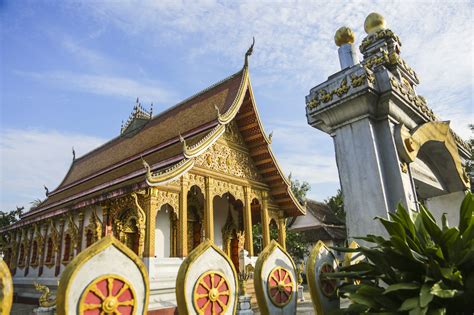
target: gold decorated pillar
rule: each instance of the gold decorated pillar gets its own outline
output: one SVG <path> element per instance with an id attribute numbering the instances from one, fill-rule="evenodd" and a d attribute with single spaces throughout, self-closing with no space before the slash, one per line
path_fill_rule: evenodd
<path id="1" fill-rule="evenodd" d="M 59 220 L 60 232 L 60 236 L 58 242 L 58 246 L 59 246 L 58 250 L 56 254 L 55 271 L 55 276 L 58 276 L 60 272 L 62 255 L 63 254 L 62 252 L 64 240 L 65 220 L 64 216 L 61 216 Z"/>
<path id="2" fill-rule="evenodd" d="M 82 246 L 84 235 L 84 211 L 83 209 L 79 211 L 79 231 L 77 247 L 77 253 L 80 253 L 82 250 Z"/>
<path id="3" fill-rule="evenodd" d="M 263 248 L 265 248 L 270 242 L 269 218 L 268 209 L 268 194 L 266 191 L 262 191 L 262 201 L 261 214 L 262 224 L 263 244 Z"/>
<path id="4" fill-rule="evenodd" d="M 187 232 L 188 229 L 187 224 L 187 196 L 189 187 L 188 181 L 186 175 L 181 176 L 181 189 L 179 199 L 179 228 L 178 251 L 178 257 L 185 257 L 188 255 Z"/>
<path id="5" fill-rule="evenodd" d="M 278 240 L 281 246 L 286 250 L 286 218 L 285 218 L 281 216 L 280 217 L 278 220 Z"/>
<path id="6" fill-rule="evenodd" d="M 155 234 L 156 216 L 158 209 L 158 189 L 154 187 L 150 187 L 147 196 L 145 199 L 145 209 L 146 219 L 145 242 L 145 246 L 144 250 L 143 257 L 155 257 Z"/>
<path id="7" fill-rule="evenodd" d="M 250 187 L 246 186 L 244 188 L 244 195 L 245 203 L 243 211 L 244 226 L 245 236 L 245 249 L 249 252 L 249 256 L 253 256 L 253 238 L 252 223 L 251 206 L 250 191 Z"/>
<path id="8" fill-rule="evenodd" d="M 214 242 L 214 216 L 213 201 L 213 197 L 212 190 L 213 182 L 212 178 L 206 177 L 205 180 L 205 196 L 206 200 L 205 215 L 205 237 L 213 242 Z"/>

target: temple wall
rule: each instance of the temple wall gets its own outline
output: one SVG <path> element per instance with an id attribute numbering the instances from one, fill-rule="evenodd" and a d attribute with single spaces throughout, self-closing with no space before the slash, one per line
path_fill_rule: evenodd
<path id="1" fill-rule="evenodd" d="M 171 232 L 170 219 L 170 215 L 166 210 L 165 212 L 165 207 L 162 207 L 160 211 L 159 210 L 156 216 L 155 233 L 155 257 L 160 258 L 170 257 L 171 251 L 170 252 L 171 240 Z"/>

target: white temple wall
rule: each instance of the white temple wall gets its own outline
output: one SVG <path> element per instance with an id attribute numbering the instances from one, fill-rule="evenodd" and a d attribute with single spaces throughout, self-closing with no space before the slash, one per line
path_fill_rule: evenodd
<path id="1" fill-rule="evenodd" d="M 441 225 L 441 217 L 443 213 L 447 213 L 447 217 L 450 227 L 457 226 L 459 223 L 459 215 L 460 207 L 465 196 L 465 194 L 462 190 L 457 192 L 451 193 L 443 195 L 430 198 L 426 200 L 426 206 L 431 212 L 439 225 Z"/>
<path id="2" fill-rule="evenodd" d="M 225 224 L 227 219 L 229 206 L 227 200 L 223 198 L 215 198 L 214 201 L 214 243 L 222 249 L 223 249 L 224 245 L 222 233 L 222 230 Z"/>
<path id="3" fill-rule="evenodd" d="M 170 213 L 169 212 L 170 210 L 167 211 L 167 205 L 163 205 L 157 213 L 156 217 L 155 230 L 155 256 L 158 258 L 170 257 L 171 233 Z"/>

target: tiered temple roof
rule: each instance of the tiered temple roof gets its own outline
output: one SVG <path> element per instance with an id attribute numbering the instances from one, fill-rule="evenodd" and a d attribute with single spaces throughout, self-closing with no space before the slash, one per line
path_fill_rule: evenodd
<path id="1" fill-rule="evenodd" d="M 227 124 L 235 122 L 243 138 L 251 156 L 264 182 L 270 189 L 270 197 L 288 216 L 301 215 L 305 211 L 292 194 L 288 180 L 281 171 L 271 151 L 269 139 L 263 129 L 255 103 L 250 82 L 247 61 L 240 71 L 198 93 L 152 118 L 151 113 L 136 104 L 135 111 L 145 114 L 133 116 L 121 130 L 121 135 L 79 158 L 74 159 L 67 174 L 57 188 L 47 194 L 47 199 L 35 208 L 23 215 L 22 220 L 11 226 L 8 229 L 103 201 L 149 185 L 155 185 L 179 178 L 183 174 L 192 166 L 194 159 L 212 145 L 224 132 Z M 136 118 L 140 119 L 140 123 L 136 123 Z"/>

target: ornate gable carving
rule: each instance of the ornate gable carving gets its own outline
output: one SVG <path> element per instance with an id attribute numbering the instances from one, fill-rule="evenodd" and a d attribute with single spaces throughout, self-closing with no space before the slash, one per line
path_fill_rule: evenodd
<path id="1" fill-rule="evenodd" d="M 231 145 L 227 145 L 226 143 L 236 144 L 238 146 L 245 146 L 244 140 L 239 131 L 235 122 L 232 122 L 226 126 L 226 131 L 222 137 L 225 141 L 219 141 L 215 143 L 205 152 L 197 157 L 196 156 L 195 165 L 238 177 L 260 181 L 262 180 L 255 165 L 250 155 L 243 150 L 236 149 Z"/>
<path id="2" fill-rule="evenodd" d="M 249 154 L 217 142 L 207 151 L 196 158 L 195 165 L 238 177 L 261 181 L 261 178 Z"/>
<path id="3" fill-rule="evenodd" d="M 238 127 L 235 121 L 233 121 L 227 125 L 226 126 L 226 130 L 223 136 L 223 138 L 227 141 L 243 146 L 245 146 L 245 142 L 243 138 L 238 129 Z"/>

